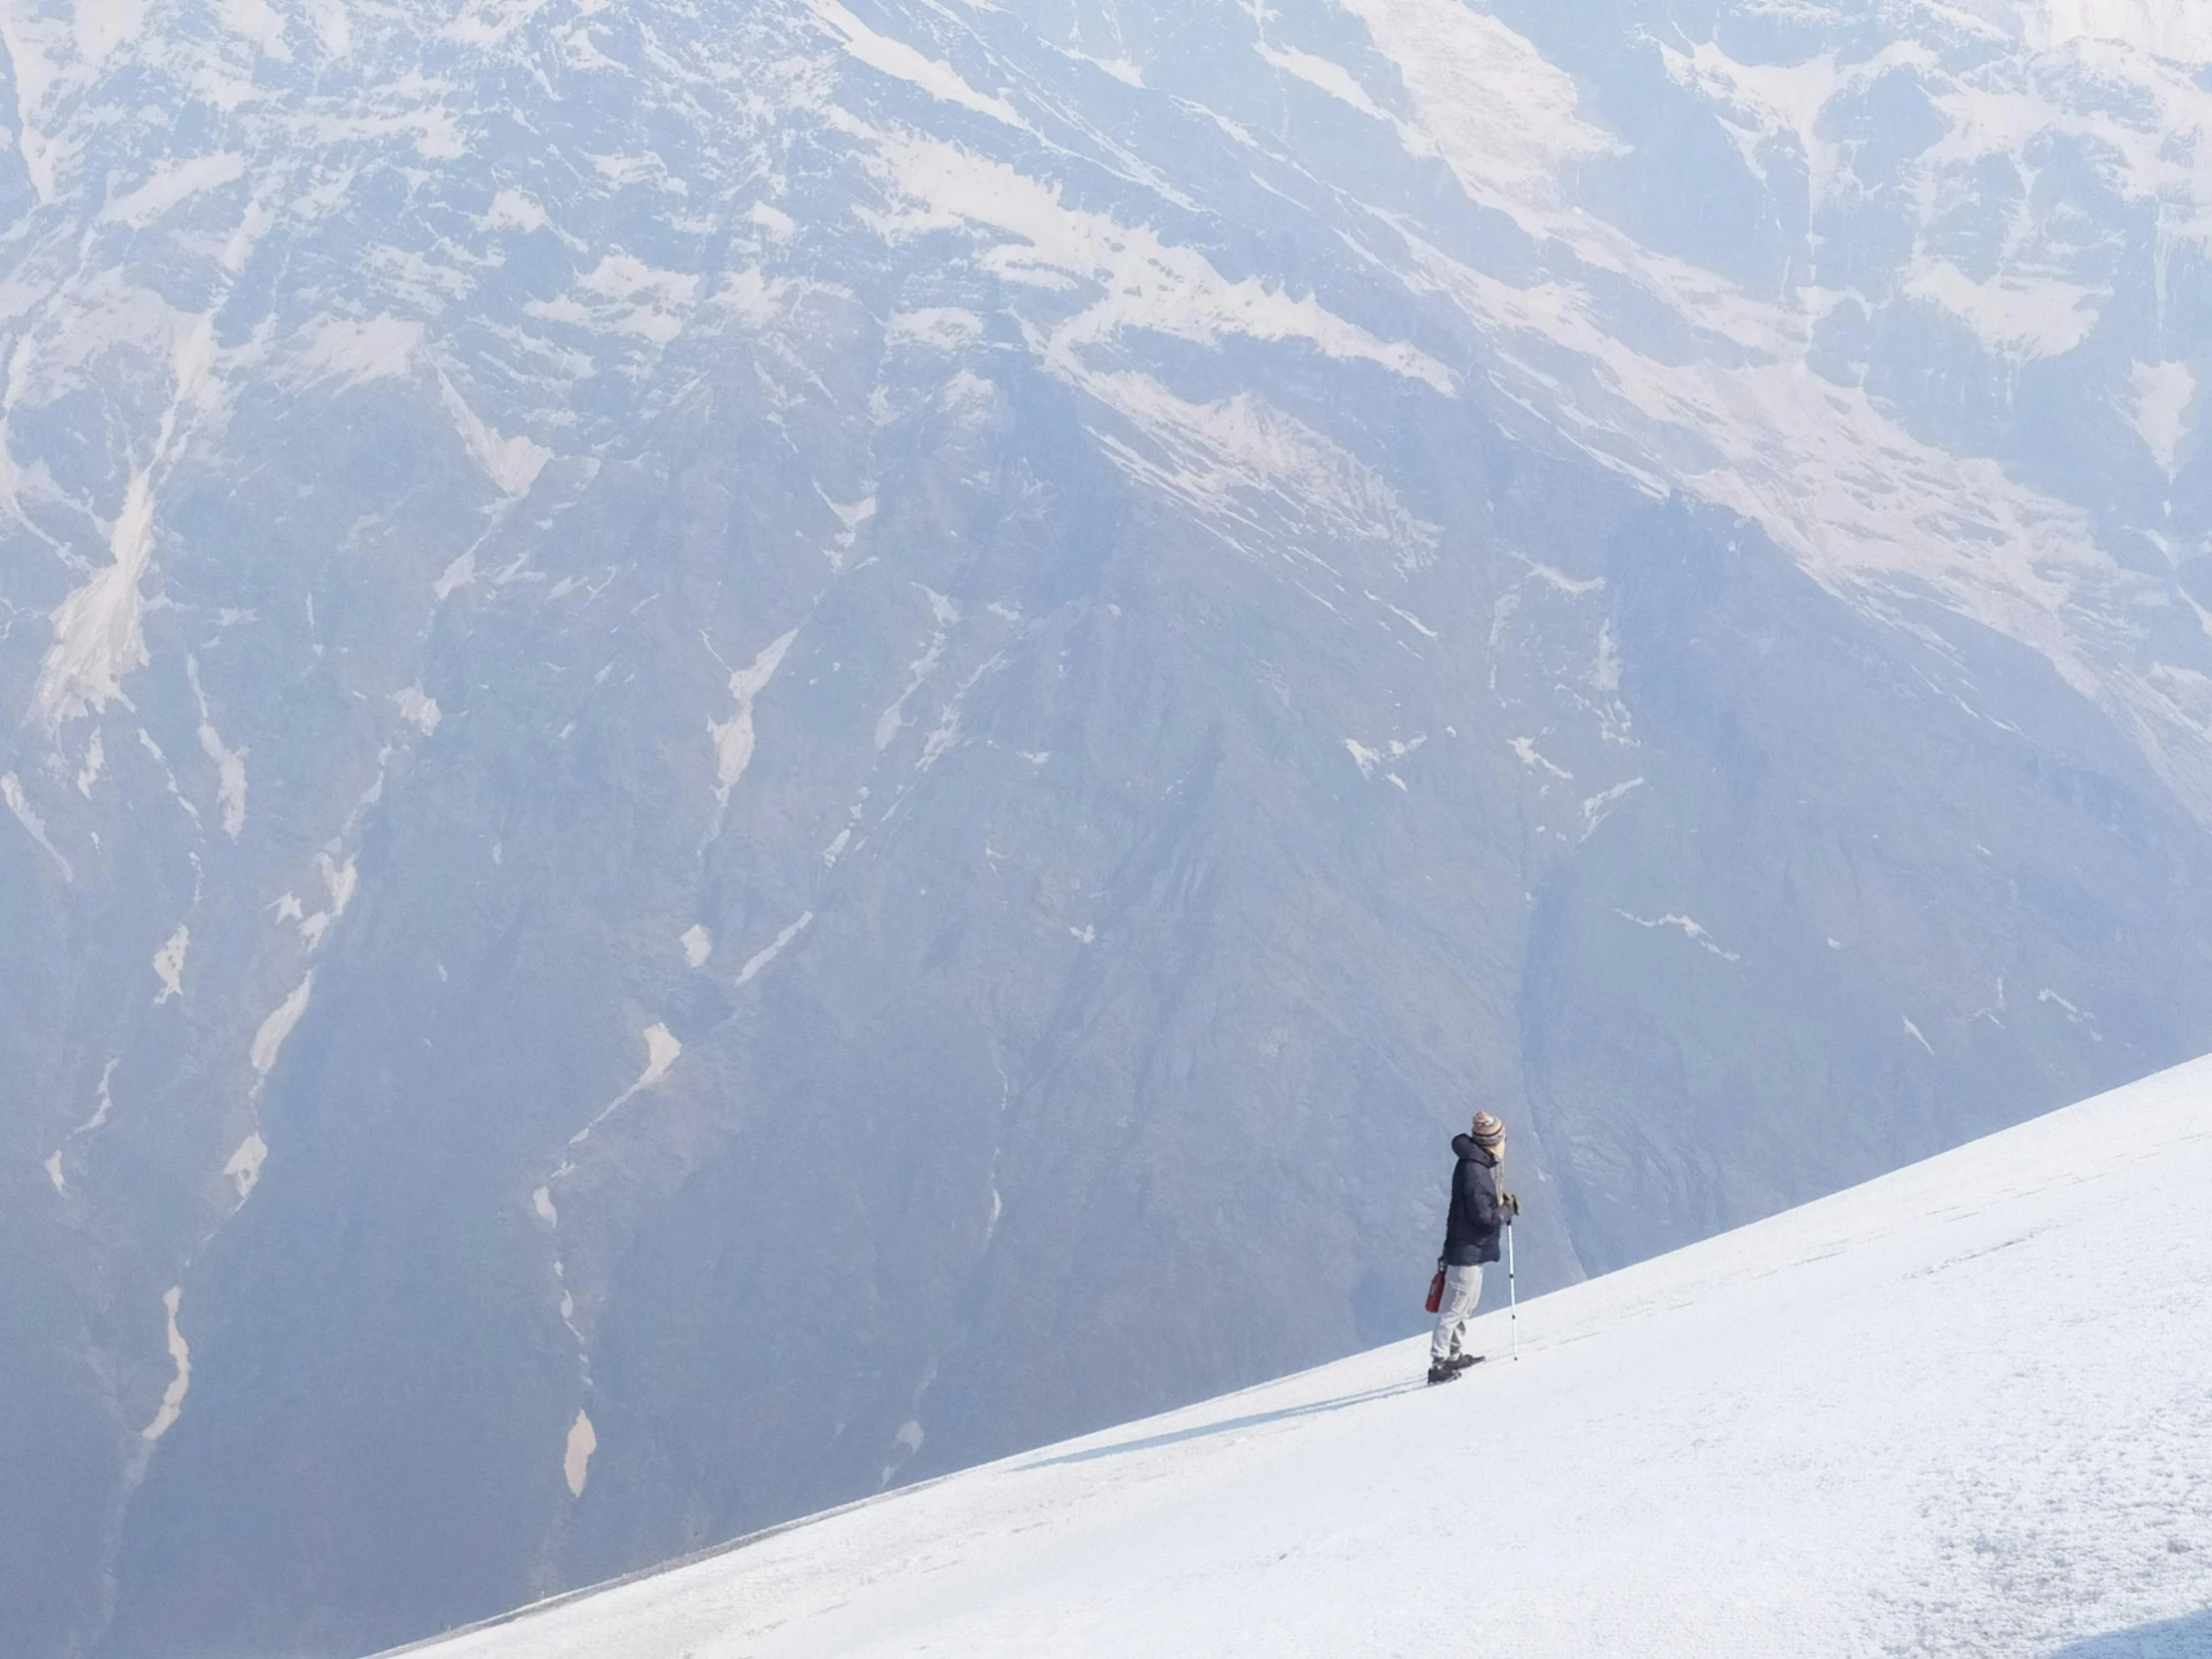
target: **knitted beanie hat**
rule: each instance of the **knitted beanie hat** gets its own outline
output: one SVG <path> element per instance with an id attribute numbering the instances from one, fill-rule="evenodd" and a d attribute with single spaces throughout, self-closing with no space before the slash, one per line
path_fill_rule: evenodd
<path id="1" fill-rule="evenodd" d="M 1505 1136 L 1504 1126 L 1500 1120 L 1486 1112 L 1478 1112 L 1472 1121 L 1470 1137 L 1478 1145 L 1495 1156 L 1501 1152 Z"/>

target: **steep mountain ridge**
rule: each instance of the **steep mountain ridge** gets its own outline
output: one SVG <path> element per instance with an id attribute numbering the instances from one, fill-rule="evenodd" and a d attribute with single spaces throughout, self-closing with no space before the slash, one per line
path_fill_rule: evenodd
<path id="1" fill-rule="evenodd" d="M 2 1230 L 21 1273 L 0 1289 L 1 1617 L 39 1652 L 357 1651 L 864 1491 L 1308 1365 L 1404 1331 L 1407 1271 L 1432 1249 L 1442 1139 L 1478 1100 L 1513 1119 L 1535 1283 L 1564 1283 L 1767 1213 L 2207 1046 L 2208 521 L 2197 386 L 2212 369 L 2212 92 L 2186 7 L 1490 7 L 1398 0 L 1282 9 L 804 7 L 115 5 L 9 6 L 0 531 Z"/>

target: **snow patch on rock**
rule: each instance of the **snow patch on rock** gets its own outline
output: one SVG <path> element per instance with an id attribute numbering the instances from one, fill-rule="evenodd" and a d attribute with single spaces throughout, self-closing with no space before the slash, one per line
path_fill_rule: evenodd
<path id="1" fill-rule="evenodd" d="M 302 367 L 310 376 L 338 387 L 362 385 L 408 374 L 423 343 L 424 331 L 422 323 L 385 312 L 362 319 L 324 318 L 318 322 L 300 357 Z"/>
<path id="2" fill-rule="evenodd" d="M 173 1379 L 166 1387 L 156 1414 L 141 1432 L 141 1438 L 150 1443 L 159 1440 L 179 1418 L 189 1388 L 191 1374 L 190 1348 L 180 1329 L 179 1320 L 182 1292 L 181 1286 L 172 1286 L 162 1298 L 167 1320 L 167 1349 L 174 1366 Z"/>
<path id="3" fill-rule="evenodd" d="M 1509 746 L 1523 765 L 1533 770 L 1543 770 L 1560 782 L 1571 782 L 1572 775 L 1548 760 L 1538 751 L 1532 738 L 1523 736 L 1510 740 Z"/>
<path id="4" fill-rule="evenodd" d="M 2212 63 L 2212 14 L 2197 0 L 2035 0 L 2027 9 L 2029 40 L 2040 49 L 2053 49 L 2081 40 L 2120 43 L 2154 55 L 2196 64 Z"/>
<path id="5" fill-rule="evenodd" d="M 494 486 L 511 499 L 527 494 L 553 453 L 526 436 L 504 436 L 488 425 L 462 396 L 449 377 L 441 370 L 438 377 L 442 401 L 469 455 Z"/>
<path id="6" fill-rule="evenodd" d="M 912 47 L 871 30 L 834 0 L 809 0 L 809 8 L 820 23 L 837 40 L 849 56 L 880 73 L 918 88 L 933 98 L 982 114 L 1026 133 L 1028 125 L 1004 100 L 976 93 L 950 64 L 926 56 Z"/>
<path id="7" fill-rule="evenodd" d="M 93 786 L 104 773 L 106 762 L 102 732 L 95 729 L 88 744 L 85 760 L 76 777 L 76 786 L 81 796 L 90 801 Z"/>
<path id="8" fill-rule="evenodd" d="M 219 802 L 224 830 L 235 841 L 242 832 L 247 811 L 247 776 L 245 767 L 248 751 L 230 749 L 213 723 L 209 702 L 201 685 L 196 658 L 187 655 L 188 682 L 199 707 L 197 736 L 203 752 L 217 767 Z"/>
<path id="9" fill-rule="evenodd" d="M 427 696 L 419 682 L 392 694 L 392 700 L 398 707 L 402 718 L 411 724 L 425 737 L 433 736 L 442 720 L 442 714 L 435 700 Z"/>
<path id="10" fill-rule="evenodd" d="M 281 1048 L 307 1007 L 310 998 L 314 974 L 310 969 L 289 995 L 264 1019 L 251 1045 L 250 1064 L 259 1077 L 266 1079 L 274 1068 Z"/>
<path id="11" fill-rule="evenodd" d="M 958 307 L 926 307 L 894 313 L 884 324 L 885 345 L 893 347 L 917 347 L 948 353 L 960 350 L 980 337 L 983 330 L 983 319 L 971 310 Z"/>
<path id="12" fill-rule="evenodd" d="M 1377 48 L 1395 69 L 1413 106 L 1418 143 L 1444 160 L 1472 201 L 1505 213 L 1539 237 L 1550 229 L 1545 211 L 1559 204 L 1563 180 L 1571 166 L 1618 150 L 1612 135 L 1582 119 L 1574 81 L 1496 17 L 1452 0 L 1351 0 L 1347 8 L 1364 22 Z"/>
<path id="13" fill-rule="evenodd" d="M 570 1137 L 571 1147 L 582 1145 L 603 1122 L 642 1091 L 661 1080 L 684 1051 L 682 1043 L 664 1024 L 656 1022 L 644 1029 L 643 1036 L 647 1050 L 646 1064 L 639 1077 L 607 1104 L 580 1130 Z"/>
<path id="14" fill-rule="evenodd" d="M 708 731 L 717 754 L 717 831 L 732 792 L 747 772 L 756 750 L 755 702 L 773 679 L 797 637 L 796 627 L 766 645 L 748 667 L 730 671 L 728 687 L 736 706 L 728 721 L 708 723 Z"/>
<path id="15" fill-rule="evenodd" d="M 2128 411 L 2130 423 L 2162 470 L 2171 475 L 2175 470 L 2178 450 L 2187 430 L 2188 416 L 2199 390 L 2197 378 L 2189 364 L 2179 361 L 2167 361 L 2154 364 L 2133 363 L 2130 375 L 2132 406 Z"/>
<path id="16" fill-rule="evenodd" d="M 1624 909 L 1616 909 L 1615 914 L 1645 929 L 1675 929 L 1708 952 L 1726 961 L 1737 962 L 1741 960 L 1740 954 L 1722 948 L 1702 925 L 1689 916 L 1671 912 L 1655 918 L 1640 917 Z"/>
<path id="17" fill-rule="evenodd" d="M 112 196 L 100 214 L 101 220 L 141 231 L 193 196 L 234 183 L 246 174 L 246 157 L 236 152 L 221 152 L 162 163 L 142 185 L 120 196 Z"/>
<path id="18" fill-rule="evenodd" d="M 325 887 L 326 906 L 313 914 L 299 917 L 299 932 L 311 950 L 319 948 L 331 926 L 342 916 L 358 886 L 357 862 L 350 856 L 340 863 L 328 849 L 317 854 L 317 866 Z M 296 914 L 300 906 L 293 900 L 292 908 Z"/>
<path id="19" fill-rule="evenodd" d="M 155 470 L 166 461 L 183 414 L 211 391 L 216 347 L 212 315 L 180 319 L 165 310 L 161 320 L 173 327 L 170 360 L 175 392 L 153 438 L 150 457 L 132 470 L 120 511 L 108 529 L 109 561 L 62 601 L 50 617 L 54 638 L 42 663 L 32 706 L 35 715 L 49 730 L 122 699 L 122 677 L 148 661 L 142 627 L 146 599 L 140 587 L 154 555 Z"/>
<path id="20" fill-rule="evenodd" d="M 743 966 L 735 982 L 741 986 L 750 982 L 766 968 L 812 923 L 813 912 L 808 910 L 781 931 L 773 941 L 750 957 Z"/>
<path id="21" fill-rule="evenodd" d="M 258 1130 L 248 1136 L 234 1152 L 222 1171 L 234 1181 L 237 1199 L 242 1203 L 249 1198 L 258 1182 L 269 1151 L 266 1141 Z"/>
<path id="22" fill-rule="evenodd" d="M 31 806 L 18 778 L 13 772 L 0 775 L 0 802 L 4 802 L 10 813 L 35 843 L 52 857 L 61 869 L 65 882 L 74 882 L 73 869 L 70 863 L 49 838 L 44 822 Z"/>
<path id="23" fill-rule="evenodd" d="M 1924 259 L 1916 263 L 1903 285 L 1906 292 L 1936 304 L 1964 323 L 1995 356 L 2017 363 L 2066 354 L 2085 339 L 2099 317 L 2099 304 L 2111 295 L 2053 276 L 2037 276 L 2006 271 L 1976 281 L 1947 259 Z"/>
<path id="24" fill-rule="evenodd" d="M 153 956 L 152 965 L 162 988 L 154 1000 L 156 1006 L 183 994 L 183 971 L 190 942 L 189 926 L 181 923 Z"/>
<path id="25" fill-rule="evenodd" d="M 526 314 L 596 333 L 632 336 L 654 346 L 668 345 L 681 331 L 696 302 L 700 279 L 697 276 L 656 269 L 632 255 L 618 251 L 604 255 L 597 265 L 576 278 L 569 292 L 550 299 L 528 301 L 523 307 Z"/>
<path id="26" fill-rule="evenodd" d="M 497 191 L 487 211 L 478 221 L 479 228 L 491 232 L 517 230 L 527 233 L 545 229 L 551 222 L 543 206 L 527 192 L 510 187 Z"/>
<path id="27" fill-rule="evenodd" d="M 565 1482 L 573 1497 L 580 1498 L 586 1488 L 590 1460 L 597 1448 L 596 1432 L 586 1411 L 580 1408 L 567 1433 L 562 1464 Z"/>
<path id="28" fill-rule="evenodd" d="M 1214 348 L 1229 338 L 1302 342 L 1337 360 L 1369 362 L 1452 396 L 1456 379 L 1440 362 L 1407 343 L 1385 341 L 1328 309 L 1312 296 L 1297 297 L 1254 276 L 1231 281 L 1197 249 L 1168 242 L 1150 226 L 1124 224 L 1107 215 L 1066 205 L 1059 188 L 940 140 L 908 136 L 884 140 L 877 151 L 886 184 L 912 205 L 881 225 L 893 238 L 958 227 L 988 243 L 975 262 L 986 272 L 1036 293 L 1065 296 L 1072 288 L 1096 295 L 1087 306 L 1042 329 L 1036 342 L 1052 370 L 1081 383 L 1086 371 L 1085 355 L 1126 330 L 1139 329 Z"/>

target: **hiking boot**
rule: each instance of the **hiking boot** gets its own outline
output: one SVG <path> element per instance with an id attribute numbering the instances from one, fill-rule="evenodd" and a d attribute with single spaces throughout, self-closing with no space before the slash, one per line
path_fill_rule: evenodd
<path id="1" fill-rule="evenodd" d="M 1463 1371 L 1481 1363 L 1484 1357 L 1463 1354 L 1452 1357 L 1448 1364 L 1456 1372 Z"/>
<path id="2" fill-rule="evenodd" d="M 1457 1380 L 1460 1374 L 1460 1368 L 1448 1362 L 1436 1362 L 1431 1365 L 1427 1374 L 1427 1383 L 1434 1384 Z"/>

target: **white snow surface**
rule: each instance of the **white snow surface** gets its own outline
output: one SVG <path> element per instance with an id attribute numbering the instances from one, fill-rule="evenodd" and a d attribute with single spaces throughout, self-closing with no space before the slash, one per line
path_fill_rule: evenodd
<path id="1" fill-rule="evenodd" d="M 644 1028 L 643 1037 L 647 1050 L 647 1062 L 639 1077 L 604 1107 L 579 1131 L 570 1137 L 570 1146 L 583 1144 L 601 1123 L 642 1091 L 660 1081 L 683 1052 L 683 1044 L 664 1023 L 656 1022 Z"/>
<path id="2" fill-rule="evenodd" d="M 54 844 L 47 831 L 44 822 L 31 806 L 18 778 L 13 772 L 0 776 L 0 800 L 34 842 L 52 857 L 60 867 L 65 881 L 74 881 L 73 869 L 68 860 Z"/>
<path id="3" fill-rule="evenodd" d="M 183 993 L 183 971 L 190 940 L 189 926 L 180 924 L 153 957 L 152 965 L 163 987 L 154 999 L 157 1005 Z"/>
<path id="4" fill-rule="evenodd" d="M 2121 42 L 2158 55 L 2189 62 L 2212 61 L 2212 16 L 2198 0 L 2042 0 L 2030 9 L 2030 37 L 2039 46 L 2055 46 L 2079 38 Z"/>
<path id="5" fill-rule="evenodd" d="M 392 701 L 398 706 L 401 716 L 412 725 L 425 737 L 433 736 L 442 719 L 442 713 L 434 699 L 426 695 L 419 681 L 392 695 Z"/>
<path id="6" fill-rule="evenodd" d="M 2072 1641 L 2201 1613 L 2212 1600 L 2212 1058 L 2186 1065 L 1753 1226 L 1523 1304 L 1514 1362 L 1504 1313 L 1491 1309 L 1470 1330 L 1489 1362 L 1449 1387 L 1422 1387 L 1423 1342 L 1412 1342 L 773 1530 L 747 1543 L 426 1645 L 444 1659 L 719 1659 L 724 1656 L 1130 1654 L 1389 1655 L 1458 1652 L 1479 1625 L 1483 1650 L 1518 1655 L 2054 1655 Z M 1408 1263 L 1406 1295 L 1417 1296 L 1426 1264 Z"/>
<path id="7" fill-rule="evenodd" d="M 243 1203 L 251 1194 L 257 1184 L 269 1150 L 264 1137 L 257 1131 L 248 1136 L 235 1151 L 222 1172 L 233 1180 L 238 1199 Z"/>
<path id="8" fill-rule="evenodd" d="M 573 1497 L 581 1497 L 588 1479 L 588 1468 L 591 1457 L 597 1448 L 596 1432 L 587 1413 L 580 1408 L 566 1436 L 563 1459 L 564 1480 Z"/>
<path id="9" fill-rule="evenodd" d="M 1731 962 L 1742 960 L 1740 954 L 1723 949 L 1704 926 L 1689 916 L 1671 912 L 1655 918 L 1645 918 L 1617 908 L 1615 914 L 1641 927 L 1648 929 L 1675 929 L 1709 953 Z"/>
<path id="10" fill-rule="evenodd" d="M 949 64 L 933 59 L 904 44 L 874 32 L 833 0 L 810 0 L 813 13 L 854 59 L 881 73 L 921 89 L 933 97 L 988 116 L 1017 129 L 1027 130 L 1027 124 L 1001 99 L 985 96 L 969 86 Z"/>
<path id="11" fill-rule="evenodd" d="M 812 923 L 814 911 L 808 910 L 778 933 L 774 940 L 755 953 L 743 964 L 736 982 L 740 986 L 750 982 L 775 960 L 792 941 Z"/>
<path id="12" fill-rule="evenodd" d="M 162 1299 L 166 1315 L 166 1335 L 167 1349 L 174 1368 L 172 1379 L 166 1387 L 155 1416 L 140 1433 L 147 1442 L 159 1440 L 178 1419 L 189 1387 L 191 1369 L 189 1344 L 181 1333 L 178 1322 L 182 1293 L 182 1286 L 172 1286 Z"/>
<path id="13" fill-rule="evenodd" d="M 266 1017 L 259 1028 L 250 1050 L 251 1063 L 258 1076 L 266 1078 L 273 1069 L 282 1045 L 306 1009 L 312 991 L 313 973 L 310 969 L 285 1000 Z"/>
<path id="14" fill-rule="evenodd" d="M 199 708 L 198 738 L 204 753 L 218 769 L 218 796 L 225 832 L 236 841 L 245 824 L 247 796 L 246 751 L 230 749 L 213 723 L 209 702 L 201 686 L 196 659 L 187 656 L 188 681 Z"/>
<path id="15" fill-rule="evenodd" d="M 767 643 L 748 667 L 730 671 L 729 688 L 736 707 L 728 722 L 708 722 L 708 732 L 717 752 L 717 824 L 733 790 L 749 768 L 756 749 L 754 711 L 757 698 L 767 688 L 797 637 L 797 628 Z"/>
<path id="16" fill-rule="evenodd" d="M 2187 427 L 2187 418 L 2199 387 L 2194 373 L 2186 363 L 2169 361 L 2156 364 L 2135 363 L 2131 368 L 2130 383 L 2135 402 L 2130 421 L 2159 466 L 2171 474 Z"/>

